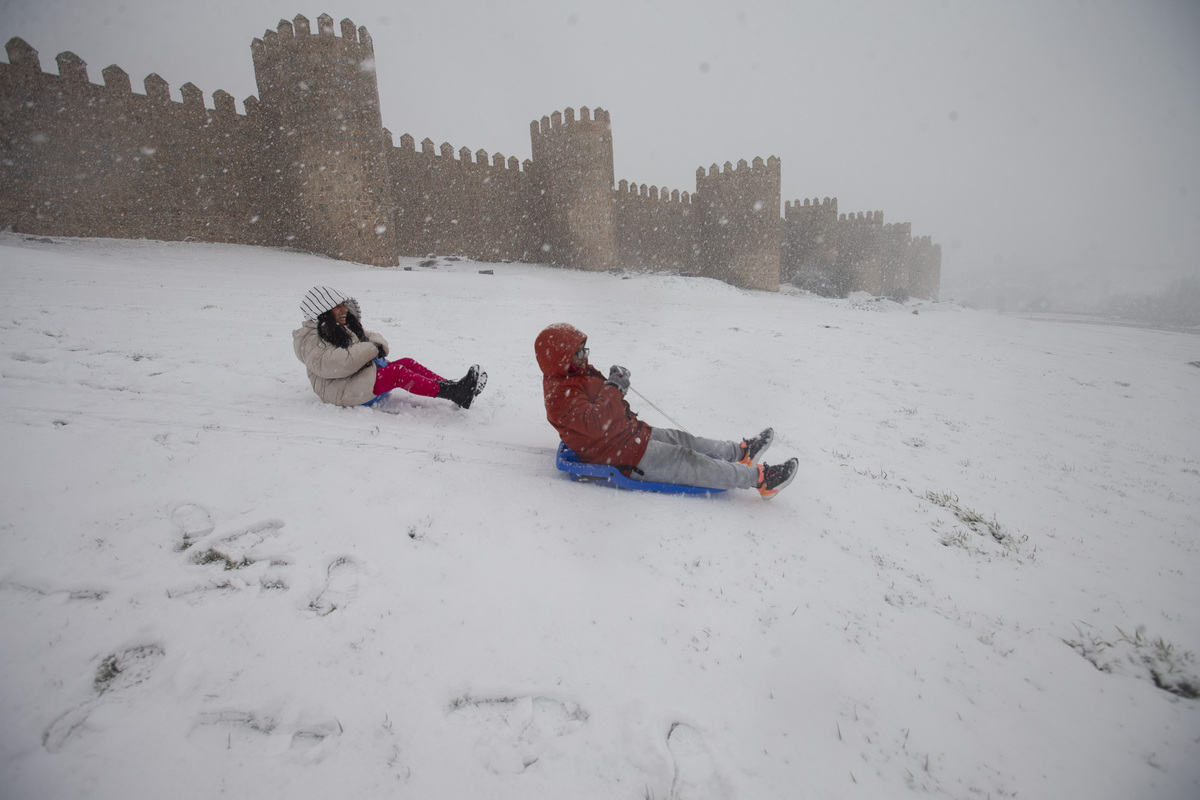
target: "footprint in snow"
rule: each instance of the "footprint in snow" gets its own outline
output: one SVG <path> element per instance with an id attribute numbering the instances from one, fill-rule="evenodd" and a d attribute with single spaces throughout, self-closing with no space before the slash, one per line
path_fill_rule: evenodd
<path id="1" fill-rule="evenodd" d="M 176 549 L 184 550 L 194 547 L 189 558 L 192 564 L 216 570 L 216 576 L 204 584 L 170 588 L 167 593 L 170 598 L 185 598 L 192 602 L 216 592 L 238 591 L 253 587 L 261 592 L 289 589 L 283 569 L 290 565 L 287 560 L 279 557 L 269 558 L 254 552 L 258 546 L 277 536 L 284 526 L 282 521 L 274 519 L 262 520 L 227 534 L 212 535 L 214 526 L 207 511 L 197 506 L 186 506 L 178 508 L 173 516 L 179 529 L 183 532 L 183 545 Z"/>
<path id="2" fill-rule="evenodd" d="M 283 521 L 275 519 L 267 519 L 255 523 L 235 532 L 220 538 L 218 542 L 223 548 L 238 550 L 248 550 L 277 535 L 284 526 Z"/>
<path id="3" fill-rule="evenodd" d="M 165 655 L 163 648 L 155 643 L 133 647 L 111 654 L 101 661 L 93 681 L 91 697 L 61 715 L 50 724 L 43 734 L 42 743 L 46 750 L 52 753 L 57 752 L 69 741 L 86 729 L 87 720 L 96 707 L 105 702 L 117 699 L 132 689 L 148 680 Z"/>
<path id="4" fill-rule="evenodd" d="M 714 763 L 702 737 L 694 728 L 684 723 L 673 723 L 667 737 L 667 745 L 673 761 L 674 769 L 670 800 L 722 800 L 731 796 L 728 788 L 718 774 Z"/>
<path id="5" fill-rule="evenodd" d="M 589 716 L 578 704 L 545 697 L 528 697 L 482 699 L 465 696 L 451 703 L 448 716 L 456 722 L 482 728 L 475 746 L 476 753 L 484 767 L 494 774 L 517 774 L 534 765 L 558 740 L 583 728 Z"/>
<path id="6" fill-rule="evenodd" d="M 266 519 L 229 534 L 218 537 L 192 555 L 192 562 L 199 564 L 220 563 L 226 570 L 243 568 L 257 562 L 256 558 L 252 557 L 250 551 L 265 541 L 278 535 L 284 524 L 281 520 Z"/>
<path id="7" fill-rule="evenodd" d="M 328 565 L 325 583 L 320 592 L 308 605 L 309 610 L 322 617 L 348 605 L 357 596 L 359 567 L 354 561 L 346 557 L 339 557 Z"/>
<path id="8" fill-rule="evenodd" d="M 10 357 L 15 361 L 32 363 L 37 364 L 45 364 L 50 363 L 50 359 L 46 357 L 38 355 L 32 355 L 22 352 L 18 352 L 16 353 L 12 353 Z"/>
<path id="9" fill-rule="evenodd" d="M 10 592 L 19 596 L 33 599 L 46 598 L 58 601 L 71 602 L 82 601 L 86 602 L 103 600 L 107 594 L 106 590 L 92 589 L 61 590 L 45 589 L 8 580 L 0 582 L 0 592 Z"/>
<path id="10" fill-rule="evenodd" d="M 238 750 L 250 755 L 273 755 L 285 749 L 311 764 L 324 758 L 342 732 L 342 727 L 337 720 L 323 720 L 291 725 L 280 724 L 271 714 L 240 711 L 221 711 L 201 714 L 193 725 L 188 737 L 192 742 L 211 750 Z"/>

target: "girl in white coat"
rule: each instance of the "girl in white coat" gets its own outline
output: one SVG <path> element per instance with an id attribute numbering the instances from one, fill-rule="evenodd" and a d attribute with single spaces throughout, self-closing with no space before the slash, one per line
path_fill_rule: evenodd
<path id="1" fill-rule="evenodd" d="M 325 402 L 343 406 L 353 406 L 372 402 L 379 396 L 397 388 L 422 396 L 447 399 L 466 409 L 484 388 L 488 376 L 474 364 L 461 380 L 448 381 L 409 357 L 390 363 L 386 360 L 389 350 L 387 341 L 378 333 L 363 329 L 358 301 L 328 287 L 312 287 L 300 305 L 305 320 L 300 328 L 293 332 L 294 353 L 305 364 L 310 382 L 316 394 Z"/>

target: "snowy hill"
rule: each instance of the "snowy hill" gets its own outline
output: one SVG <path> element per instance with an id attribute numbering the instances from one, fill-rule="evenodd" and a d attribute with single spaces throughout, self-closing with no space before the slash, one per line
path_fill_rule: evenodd
<path id="1" fill-rule="evenodd" d="M 713 281 L 649 275 L 588 274 L 526 265 L 404 261 L 404 269 L 372 269 L 295 253 L 214 245 L 55 239 L 0 234 L 0 414 L 5 452 L 0 500 L 0 781 L 6 797 L 821 798 L 906 796 L 1196 799 L 1200 788 L 1200 677 L 1200 368 L 1200 338 L 1181 333 L 1018 320 L 941 303 L 912 305 L 741 291 Z M 664 496 L 573 484 L 552 466 L 556 436 L 544 418 L 532 342 L 541 327 L 565 320 L 587 332 L 594 364 L 629 366 L 636 389 L 695 433 L 736 439 L 775 426 L 774 460 L 799 456 L 801 476 L 771 503 L 737 490 L 711 498 Z M 320 283 L 358 297 L 367 327 L 386 335 L 394 350 L 455 378 L 477 361 L 491 377 L 473 409 L 395 393 L 375 409 L 320 405 L 290 349 L 302 294 Z M 651 425 L 667 423 L 634 397 L 634 407 Z"/>

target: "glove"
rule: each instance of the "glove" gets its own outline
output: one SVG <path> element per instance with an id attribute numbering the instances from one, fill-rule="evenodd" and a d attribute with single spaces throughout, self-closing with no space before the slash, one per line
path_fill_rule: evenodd
<path id="1" fill-rule="evenodd" d="M 610 385 L 616 387 L 624 397 L 630 386 L 630 379 L 631 373 L 627 368 L 617 365 L 613 365 L 610 369 L 609 377 L 605 382 L 606 385 Z"/>

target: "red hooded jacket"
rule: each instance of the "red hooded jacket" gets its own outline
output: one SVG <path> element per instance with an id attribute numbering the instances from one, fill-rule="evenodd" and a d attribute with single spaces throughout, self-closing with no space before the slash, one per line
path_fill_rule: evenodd
<path id="1" fill-rule="evenodd" d="M 586 463 L 611 464 L 627 472 L 639 463 L 650 440 L 652 428 L 637 418 L 617 387 L 605 384 L 605 376 L 589 365 L 578 367 L 571 362 L 575 352 L 586 343 L 587 336 L 569 324 L 559 322 L 544 329 L 537 337 L 535 343 L 536 358 L 543 375 L 543 389 L 547 418 L 565 443 Z"/>

